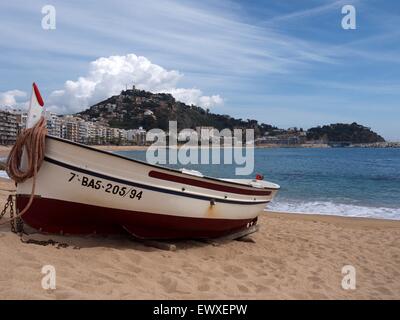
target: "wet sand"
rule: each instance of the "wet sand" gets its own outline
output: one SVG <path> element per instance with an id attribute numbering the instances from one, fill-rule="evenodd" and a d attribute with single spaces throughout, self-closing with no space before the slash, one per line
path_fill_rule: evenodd
<path id="1" fill-rule="evenodd" d="M 256 243 L 233 241 L 216 246 L 194 241 L 177 242 L 178 251 L 172 252 L 145 246 L 124 236 L 104 237 L 77 237 L 32 235 L 28 237 L 40 240 L 53 239 L 70 245 L 66 248 L 22 243 L 17 235 L 11 233 L 8 226 L 0 226 L 0 299 L 400 299 L 400 221 L 394 221 L 328 216 L 272 213 L 267 212 L 260 215 L 260 231 L 250 236 Z M 41 270 L 44 265 L 53 265 L 56 269 L 56 290 L 47 291 L 41 288 Z M 356 289 L 347 291 L 341 288 L 342 276 L 341 269 L 345 264 L 356 267 Z M 15 187 L 9 180 L 0 179 L 0 208 L 2 208 L 7 195 Z"/>

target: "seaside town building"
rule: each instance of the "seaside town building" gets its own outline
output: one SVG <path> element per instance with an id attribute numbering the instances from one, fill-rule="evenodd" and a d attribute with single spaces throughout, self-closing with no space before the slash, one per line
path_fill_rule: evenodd
<path id="1" fill-rule="evenodd" d="M 137 128 L 139 129 L 133 129 L 127 130 L 126 134 L 126 139 L 130 142 L 132 142 L 138 145 L 145 145 L 146 143 L 146 130 L 145 130 L 141 127 Z"/>
<path id="2" fill-rule="evenodd" d="M 146 145 L 146 131 L 141 127 L 137 129 L 132 129 L 128 130 L 108 127 L 108 124 L 101 122 L 87 121 L 79 117 L 71 115 L 66 115 L 60 116 L 47 110 L 45 114 L 48 134 L 54 136 L 85 144 L 125 144 Z M 10 145 L 14 144 L 19 133 L 26 126 L 27 112 L 18 109 L 0 110 L 0 145 Z M 112 108 L 111 104 L 109 107 Z"/>
<path id="3" fill-rule="evenodd" d="M 5 145 L 11 145 L 15 143 L 19 128 L 18 126 L 17 117 L 14 113 L 6 111 L 0 111 L 0 144 Z"/>
<path id="4" fill-rule="evenodd" d="M 53 136 L 61 137 L 62 135 L 62 123 L 58 116 L 55 114 L 51 112 L 47 111 L 45 115 L 47 124 L 48 133 Z"/>
<path id="5" fill-rule="evenodd" d="M 256 144 L 264 144 L 287 145 L 295 145 L 306 144 L 307 140 L 306 132 L 297 130 L 296 128 L 290 128 L 286 131 L 279 129 L 274 131 L 274 135 L 267 134 L 263 137 L 256 140 Z"/>
<path id="6" fill-rule="evenodd" d="M 101 118 L 88 120 L 72 115 L 66 115 L 60 116 L 47 110 L 45 114 L 49 136 L 50 135 L 85 144 L 115 144 L 122 145 L 127 144 L 142 145 L 146 145 L 146 131 L 141 127 L 134 129 L 125 130 L 125 129 L 112 128 Z M 0 144 L 9 145 L 15 143 L 18 133 L 25 127 L 27 115 L 24 111 L 17 109 L 0 111 Z M 267 135 L 261 138 L 256 139 L 256 144 L 295 145 L 306 143 L 306 132 L 297 130 L 296 128 L 291 128 L 286 131 L 278 128 L 273 135 Z M 198 126 L 195 130 L 185 129 L 179 133 L 179 141 L 188 141 L 193 135 L 203 140 L 212 140 L 215 134 L 214 127 L 206 126 Z M 112 110 L 115 108 L 114 104 L 110 104 L 106 107 Z M 147 113 L 151 115 L 151 111 Z"/>

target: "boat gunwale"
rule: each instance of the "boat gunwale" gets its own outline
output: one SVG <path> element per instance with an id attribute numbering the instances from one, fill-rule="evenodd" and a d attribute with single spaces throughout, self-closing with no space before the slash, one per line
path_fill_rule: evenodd
<path id="1" fill-rule="evenodd" d="M 181 196 L 199 199 L 199 200 L 208 201 L 214 200 L 216 202 L 232 204 L 247 205 L 257 205 L 270 203 L 270 200 L 251 200 L 229 199 L 217 197 L 209 196 L 202 194 L 185 192 L 177 190 L 154 186 L 136 182 L 131 181 L 116 177 L 110 176 L 105 174 L 90 170 L 79 167 L 57 160 L 50 158 L 46 156 L 44 160 L 50 163 L 66 168 L 93 176 L 123 184 L 139 187 L 139 188 L 151 190 L 157 192 L 168 193 L 173 194 L 177 196 Z"/>
<path id="2" fill-rule="evenodd" d="M 249 185 L 244 184 L 232 181 L 228 181 L 208 176 L 204 176 L 200 177 L 189 175 L 191 174 L 184 173 L 179 170 L 171 168 L 158 165 L 152 164 L 136 159 L 129 158 L 122 155 L 117 154 L 107 151 L 99 149 L 83 144 L 47 134 L 46 137 L 54 140 L 73 145 L 87 149 L 93 151 L 115 157 L 125 160 L 137 163 L 159 169 L 164 170 L 170 171 L 181 175 L 188 176 L 196 180 L 195 178 L 210 180 L 224 184 L 229 184 L 243 187 L 248 189 L 246 190 L 279 190 L 281 186 L 275 187 L 277 188 L 271 187 L 264 187 L 260 188 L 255 186 Z"/>

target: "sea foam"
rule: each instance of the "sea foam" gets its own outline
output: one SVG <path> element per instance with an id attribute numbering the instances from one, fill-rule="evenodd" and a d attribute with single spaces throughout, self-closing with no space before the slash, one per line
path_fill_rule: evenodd
<path id="1" fill-rule="evenodd" d="M 9 177 L 5 171 L 0 171 L 0 178 L 5 178 L 9 179 Z"/>
<path id="2" fill-rule="evenodd" d="M 270 203 L 265 210 L 281 212 L 321 214 L 327 214 L 340 216 L 363 217 L 387 219 L 400 220 L 400 208 L 376 207 L 372 207 L 340 203 L 336 203 L 329 201 L 291 201 L 283 200 Z"/>

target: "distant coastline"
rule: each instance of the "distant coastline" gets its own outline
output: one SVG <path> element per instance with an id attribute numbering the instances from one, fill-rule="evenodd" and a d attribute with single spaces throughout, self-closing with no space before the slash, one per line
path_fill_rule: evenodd
<path id="1" fill-rule="evenodd" d="M 266 148 L 304 148 L 309 149 L 316 148 L 335 148 L 328 144 L 322 143 L 307 143 L 305 144 L 257 144 L 253 147 L 261 149 Z M 111 151 L 144 151 L 148 149 L 149 145 L 122 145 L 124 146 L 116 145 L 92 145 L 91 147 L 102 150 Z M 379 143 L 357 144 L 351 144 L 348 146 L 343 147 L 345 148 L 400 148 L 400 142 L 377 142 Z M 179 148 L 185 145 L 183 144 L 176 146 Z M 201 148 L 204 148 L 208 146 L 198 146 Z M 222 145 L 219 147 L 224 148 L 224 146 Z M 210 148 L 214 148 L 211 144 Z"/>
<path id="2" fill-rule="evenodd" d="M 259 144 L 254 147 L 259 148 L 339 148 L 342 146 L 333 146 L 329 144 L 325 143 L 306 143 L 304 144 Z M 374 143 L 356 143 L 347 145 L 341 147 L 346 148 L 400 148 L 400 142 L 376 142 Z"/>

